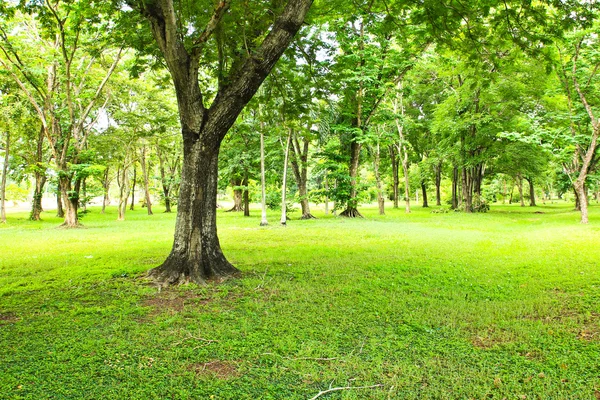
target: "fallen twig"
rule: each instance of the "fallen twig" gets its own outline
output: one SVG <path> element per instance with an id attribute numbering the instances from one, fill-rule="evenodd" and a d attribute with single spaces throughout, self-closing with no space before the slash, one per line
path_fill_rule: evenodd
<path id="1" fill-rule="evenodd" d="M 310 399 L 310 400 L 314 400 L 325 394 L 336 391 L 346 390 L 355 389 L 369 389 L 373 388 L 382 387 L 385 385 L 381 384 L 377 384 L 375 385 L 370 386 L 352 387 L 341 387 L 331 388 L 327 390 L 322 391 Z"/>

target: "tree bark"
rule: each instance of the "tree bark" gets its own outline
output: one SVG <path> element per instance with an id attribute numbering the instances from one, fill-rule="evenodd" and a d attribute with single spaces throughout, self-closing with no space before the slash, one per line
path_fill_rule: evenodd
<path id="1" fill-rule="evenodd" d="M 533 207 L 537 206 L 536 204 L 535 193 L 534 182 L 532 177 L 528 177 L 527 179 L 529 184 L 530 200 L 530 206 Z"/>
<path id="2" fill-rule="evenodd" d="M 523 179 L 521 175 L 519 173 L 517 176 L 517 185 L 519 193 L 520 201 L 520 205 L 521 207 L 525 207 L 524 199 L 523 194 Z"/>
<path id="3" fill-rule="evenodd" d="M 260 157 L 261 179 L 261 219 L 260 226 L 268 226 L 266 207 L 266 189 L 265 166 L 264 141 L 264 124 L 261 120 L 260 129 Z"/>
<path id="4" fill-rule="evenodd" d="M 133 211 L 135 207 L 135 190 L 137 178 L 137 169 L 135 164 L 134 162 L 133 175 L 131 187 L 131 201 L 130 210 Z"/>
<path id="5" fill-rule="evenodd" d="M 363 217 L 357 209 L 357 186 L 356 188 L 359 165 L 359 161 L 362 145 L 354 140 L 351 144 L 351 157 L 349 166 L 350 186 L 350 196 L 347 207 L 340 215 L 341 216 L 352 218 Z"/>
<path id="6" fill-rule="evenodd" d="M 119 193 L 118 216 L 117 221 L 124 221 L 127 208 L 129 193 L 128 165 L 124 164 L 117 172 L 117 183 L 119 187 Z"/>
<path id="7" fill-rule="evenodd" d="M 226 84 L 221 84 L 210 108 L 205 109 L 203 96 L 199 86 L 198 74 L 204 43 L 218 24 L 229 2 L 224 0 L 218 5 L 213 17 L 190 51 L 185 48 L 172 0 L 157 0 L 153 2 L 128 2 L 132 7 L 137 7 L 149 21 L 156 41 L 164 57 L 175 86 L 183 137 L 183 159 L 181 183 L 173 246 L 171 252 L 163 264 L 149 272 L 161 286 L 189 281 L 202 283 L 209 279 L 236 275 L 240 272 L 228 262 L 222 252 L 217 234 L 216 213 L 218 158 L 221 142 L 245 105 L 249 102 L 290 43 L 303 22 L 313 0 L 290 0 L 259 47 L 252 52 Z"/>
<path id="8" fill-rule="evenodd" d="M 393 208 L 395 209 L 399 208 L 399 163 L 396 152 L 396 149 L 394 145 L 390 145 L 389 148 L 390 155 L 392 168 L 393 188 Z"/>
<path id="9" fill-rule="evenodd" d="M 145 199 L 147 210 L 148 215 L 153 215 L 152 206 L 149 189 L 149 177 L 147 165 L 146 161 L 146 147 L 147 146 L 143 145 L 141 151 L 140 162 L 142 169 L 144 184 Z"/>
<path id="10" fill-rule="evenodd" d="M 109 171 L 109 167 L 107 166 L 104 172 L 102 183 L 104 193 L 103 197 L 103 201 L 101 213 L 104 214 L 105 212 L 106 207 L 110 204 L 109 192 L 110 186 Z"/>
<path id="11" fill-rule="evenodd" d="M 6 188 L 8 169 L 8 164 L 10 153 L 10 134 L 8 131 L 6 132 L 4 161 L 2 171 L 2 176 L 0 182 L 0 223 L 6 223 L 6 201 L 5 197 L 6 193 Z"/>
<path id="12" fill-rule="evenodd" d="M 377 142 L 375 149 L 374 166 L 374 170 L 377 188 L 378 207 L 379 211 L 379 215 L 385 215 L 385 196 L 383 191 L 383 187 L 381 177 L 379 172 L 380 164 L 380 146 Z"/>
<path id="13" fill-rule="evenodd" d="M 32 205 L 32 208 L 30 216 L 30 220 L 35 221 L 41 220 L 41 212 L 43 211 L 42 202 L 44 187 L 47 179 L 45 167 L 43 165 L 43 156 L 44 158 L 43 146 L 45 138 L 44 135 L 44 129 L 43 126 L 40 130 L 37 141 L 36 155 L 35 162 L 36 164 L 34 172 L 35 186 Z"/>
<path id="14" fill-rule="evenodd" d="M 428 208 L 429 206 L 428 207 L 427 189 L 426 184 L 422 179 L 421 183 L 422 197 L 423 197 L 422 202 L 422 207 L 424 208 Z"/>
<path id="15" fill-rule="evenodd" d="M 244 178 L 242 184 L 244 188 L 243 191 L 243 200 L 244 214 L 245 218 L 250 216 L 249 205 L 249 185 L 248 187 L 249 182 L 248 171 L 244 171 Z"/>
<path id="16" fill-rule="evenodd" d="M 78 219 L 79 191 L 80 187 L 80 181 L 76 178 L 74 185 L 72 182 L 72 176 L 69 174 L 63 173 L 63 175 L 59 175 L 59 186 L 62 198 L 64 202 L 64 221 L 61 226 L 65 228 L 76 228 L 81 226 Z"/>
<path id="17" fill-rule="evenodd" d="M 454 210 L 458 210 L 458 185 L 459 175 L 458 168 L 455 164 L 453 167 L 452 186 L 452 207 L 450 207 Z"/>
<path id="18" fill-rule="evenodd" d="M 286 203 L 286 192 L 287 176 L 288 160 L 290 148 L 292 137 L 292 130 L 290 129 L 285 149 L 284 158 L 284 163 L 282 185 L 282 200 L 281 207 L 282 211 L 281 215 L 280 224 L 284 226 L 287 224 Z"/>
<path id="19" fill-rule="evenodd" d="M 65 214 L 64 213 L 64 209 L 63 205 L 62 194 L 60 188 L 61 187 L 58 187 L 56 192 L 57 212 L 57 217 L 62 218 L 64 218 Z"/>
<path id="20" fill-rule="evenodd" d="M 442 173 L 441 175 L 442 167 L 442 162 L 439 162 L 435 167 L 435 174 L 436 196 L 436 204 L 437 206 L 441 206 L 441 187 Z"/>
<path id="21" fill-rule="evenodd" d="M 292 168 L 295 179 L 298 186 L 299 197 L 302 213 L 301 219 L 312 219 L 316 218 L 311 214 L 307 190 L 308 174 L 308 154 L 310 142 L 309 138 L 305 137 L 301 146 L 295 133 L 292 130 L 292 138 L 290 150 Z"/>

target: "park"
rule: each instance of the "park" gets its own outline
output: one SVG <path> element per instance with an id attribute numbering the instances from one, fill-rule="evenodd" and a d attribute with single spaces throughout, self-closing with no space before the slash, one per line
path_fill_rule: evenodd
<path id="1" fill-rule="evenodd" d="M 0 399 L 485 399 L 600 399 L 600 154 L 597 147 L 600 134 L 600 3 L 578 1 L 462 0 L 284 0 L 239 2 L 228 0 L 0 0 Z"/>

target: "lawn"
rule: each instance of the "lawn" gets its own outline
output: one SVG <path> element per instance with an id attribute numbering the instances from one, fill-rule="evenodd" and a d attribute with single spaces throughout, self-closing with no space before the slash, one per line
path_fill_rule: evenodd
<path id="1" fill-rule="evenodd" d="M 314 213 L 319 220 L 290 220 L 287 227 L 278 226 L 278 213 L 269 214 L 271 226 L 259 228 L 260 212 L 255 210 L 249 219 L 237 213 L 219 212 L 219 233 L 225 254 L 243 273 L 241 278 L 204 286 L 186 285 L 160 291 L 143 277 L 145 271 L 161 262 L 170 250 L 174 221 L 173 214 L 145 215 L 144 209 L 128 213 L 125 222 L 116 222 L 116 208 L 104 215 L 94 208 L 83 218 L 84 230 L 57 229 L 60 220 L 45 212 L 41 223 L 26 221 L 27 214 L 9 214 L 8 224 L 0 227 L 0 398 L 173 399 L 308 399 L 329 388 L 372 386 L 364 389 L 348 389 L 323 394 L 320 399 L 483 399 L 600 399 L 600 207 L 592 205 L 589 226 L 580 225 L 571 205 L 553 204 L 536 208 L 494 205 L 488 214 L 436 213 L 417 207 L 411 215 L 389 208 L 386 216 L 378 216 L 374 208 L 361 208 L 367 218 L 350 220 Z"/>

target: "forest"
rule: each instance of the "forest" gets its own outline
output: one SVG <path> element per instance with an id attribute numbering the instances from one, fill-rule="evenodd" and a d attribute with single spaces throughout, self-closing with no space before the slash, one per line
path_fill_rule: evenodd
<path id="1" fill-rule="evenodd" d="M 109 0 L 0 0 L 0 372 L 0 397 L 15 398 L 600 398 L 600 249 L 597 223 L 600 219 L 600 51 L 600 2 L 580 0 L 315 0 Z"/>

